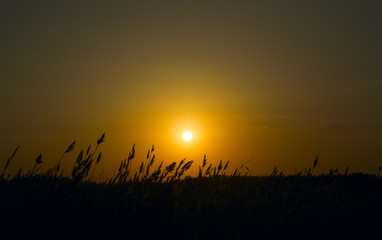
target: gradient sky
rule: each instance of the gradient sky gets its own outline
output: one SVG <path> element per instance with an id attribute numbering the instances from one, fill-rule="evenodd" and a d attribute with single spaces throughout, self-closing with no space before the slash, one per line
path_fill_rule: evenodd
<path id="1" fill-rule="evenodd" d="M 1 167 L 17 145 L 21 147 L 10 168 L 31 167 L 36 156 L 42 151 L 44 166 L 52 167 L 72 140 L 77 140 L 76 151 L 65 157 L 69 167 L 80 150 L 93 143 L 105 132 L 107 141 L 101 146 L 106 174 L 113 174 L 122 159 L 127 156 L 132 144 L 136 143 L 137 159 L 144 159 L 146 151 L 155 144 L 157 159 L 168 163 L 186 158 L 196 160 L 191 172 L 195 172 L 204 155 L 212 162 L 231 160 L 231 171 L 245 161 L 252 175 L 270 173 L 275 165 L 284 172 L 293 173 L 311 166 L 316 155 L 320 158 L 317 171 L 327 171 L 332 167 L 374 173 L 382 163 L 382 1 L 283 1 L 91 1 L 0 1 L 0 109 L 1 113 L 0 158 Z M 181 135 L 185 129 L 194 133 L 194 139 L 188 143 L 182 142 Z"/>

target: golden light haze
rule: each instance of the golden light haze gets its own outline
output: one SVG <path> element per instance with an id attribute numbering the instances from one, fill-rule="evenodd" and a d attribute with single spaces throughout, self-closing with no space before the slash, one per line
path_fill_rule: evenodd
<path id="1" fill-rule="evenodd" d="M 336 168 L 374 173 L 381 164 L 382 149 L 379 145 L 382 134 L 382 70 L 381 66 L 382 46 L 382 4 L 378 1 L 333 1 L 305 2 L 275 1 L 194 1 L 190 2 L 176 1 L 82 1 L 77 3 L 53 1 L 4 1 L 0 3 L 0 20 L 3 31 L 0 41 L 0 88 L 1 118 L 0 159 L 6 160 L 18 144 L 20 149 L 10 167 L 15 172 L 21 165 L 25 170 L 32 166 L 36 156 L 41 152 L 44 166 L 51 167 L 56 163 L 64 150 L 73 140 L 77 140 L 76 152 L 64 157 L 64 163 L 69 168 L 80 150 L 94 145 L 102 133 L 106 132 L 106 141 L 102 146 L 105 175 L 112 175 L 123 158 L 127 157 L 132 145 L 136 144 L 137 158 L 144 159 L 148 149 L 155 145 L 156 160 L 168 163 L 186 158 L 195 161 L 190 171 L 195 172 L 205 153 L 211 163 L 230 160 L 231 171 L 246 161 L 252 175 L 270 173 L 274 166 L 287 173 L 302 171 L 312 165 L 315 155 L 319 156 L 318 172 Z M 184 131 L 192 132 L 192 139 L 188 142 L 181 139 Z"/>

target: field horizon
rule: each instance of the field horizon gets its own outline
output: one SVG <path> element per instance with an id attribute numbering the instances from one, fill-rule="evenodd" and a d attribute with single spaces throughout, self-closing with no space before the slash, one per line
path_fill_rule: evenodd
<path id="1" fill-rule="evenodd" d="M 73 169 L 66 175 L 61 167 L 65 154 L 74 150 L 76 141 L 69 145 L 55 167 L 45 170 L 40 169 L 43 160 L 41 155 L 37 156 L 33 169 L 21 171 L 14 175 L 7 175 L 6 170 L 17 152 L 17 148 L 9 158 L 0 176 L 0 221 L 4 239 L 13 239 L 30 237 L 44 239 L 80 239 L 87 238 L 100 239 L 111 238 L 134 239 L 240 239 L 248 238 L 267 239 L 306 239 L 307 235 L 311 239 L 378 239 L 382 233 L 381 226 L 382 177 L 377 174 L 370 174 L 350 172 L 346 169 L 343 173 L 334 168 L 326 173 L 315 173 L 314 171 L 319 162 L 318 156 L 314 160 L 310 168 L 292 175 L 286 175 L 275 167 L 271 174 L 260 176 L 249 176 L 247 167 L 243 165 L 231 174 L 225 174 L 230 162 L 221 162 L 215 167 L 205 157 L 197 176 L 185 175 L 194 162 L 184 160 L 166 165 L 162 162 L 154 168 L 155 159 L 154 146 L 147 152 L 146 158 L 136 172 L 131 169 L 131 163 L 135 157 L 134 145 L 126 159 L 121 162 L 118 173 L 113 178 L 99 179 L 92 177 L 95 167 L 102 163 L 102 151 L 97 147 L 105 141 L 105 134 L 98 139 L 94 150 L 81 151 L 74 163 Z"/>
<path id="2" fill-rule="evenodd" d="M 21 146 L 17 146 L 4 164 L 2 172 L 0 175 L 3 179 L 13 178 L 23 176 L 32 176 L 40 172 L 41 175 L 50 176 L 55 176 L 77 178 L 81 180 L 115 181 L 139 180 L 142 179 L 153 178 L 162 180 L 179 179 L 182 177 L 189 177 L 216 176 L 228 174 L 230 160 L 224 162 L 221 159 L 216 166 L 212 163 L 209 163 L 205 154 L 201 165 L 196 167 L 198 171 L 194 176 L 185 174 L 191 168 L 195 161 L 184 158 L 178 162 L 174 161 L 167 165 L 163 160 L 159 163 L 157 163 L 154 144 L 147 152 L 146 158 L 142 161 L 136 160 L 135 144 L 134 143 L 127 157 L 120 162 L 118 170 L 112 177 L 104 177 L 103 168 L 103 151 L 99 147 L 105 140 L 105 133 L 96 141 L 95 148 L 90 144 L 87 148 L 81 150 L 75 160 L 65 158 L 67 154 L 74 151 L 78 141 L 73 141 L 62 154 L 57 162 L 53 167 L 42 170 L 43 161 L 42 152 L 38 155 L 34 162 L 33 169 L 27 170 L 22 167 L 12 174 L 6 172 L 18 151 Z M 320 160 L 317 154 L 309 167 L 303 169 L 292 174 L 286 174 L 275 165 L 271 173 L 267 173 L 258 175 L 251 175 L 250 170 L 246 165 L 247 161 L 243 163 L 230 174 L 233 176 L 239 176 L 243 175 L 256 176 L 295 175 L 302 176 L 300 175 L 311 176 L 318 173 L 315 170 Z M 321 172 L 317 175 L 336 174 L 341 174 L 339 168 L 331 168 L 327 173 Z M 351 171 L 348 165 L 343 171 L 344 176 L 351 173 L 363 173 L 358 171 Z M 382 165 L 375 169 L 375 173 L 365 173 L 363 174 L 378 175 L 382 170 Z M 71 165 L 72 163 L 72 169 L 65 169 Z M 94 172 L 97 168 L 98 172 Z M 163 175 L 160 179 L 161 173 Z M 65 167 L 63 166 L 65 161 Z M 172 176 L 167 176 L 173 174 Z"/>

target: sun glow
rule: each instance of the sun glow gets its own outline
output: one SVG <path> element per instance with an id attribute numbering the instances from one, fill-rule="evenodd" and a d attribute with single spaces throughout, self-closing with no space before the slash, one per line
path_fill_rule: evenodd
<path id="1" fill-rule="evenodd" d="M 171 127 L 169 132 L 171 137 L 172 142 L 178 147 L 179 151 L 186 151 L 198 151 L 198 146 L 200 147 L 203 142 L 203 137 L 204 139 L 205 133 L 204 122 L 191 116 L 183 116 L 178 118 L 174 118 L 173 122 L 171 123 Z M 191 152 L 187 152 L 188 156 Z"/>
<path id="2" fill-rule="evenodd" d="M 188 131 L 187 131 L 183 133 L 183 139 L 186 141 L 190 141 L 192 138 L 192 133 Z"/>

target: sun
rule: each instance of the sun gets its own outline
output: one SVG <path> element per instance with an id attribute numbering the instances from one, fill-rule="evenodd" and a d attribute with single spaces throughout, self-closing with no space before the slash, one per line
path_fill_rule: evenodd
<path id="1" fill-rule="evenodd" d="M 183 133 L 183 139 L 186 141 L 190 141 L 192 138 L 192 133 L 188 131 L 187 131 Z"/>

